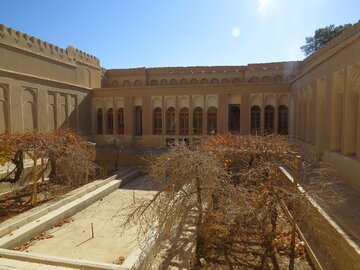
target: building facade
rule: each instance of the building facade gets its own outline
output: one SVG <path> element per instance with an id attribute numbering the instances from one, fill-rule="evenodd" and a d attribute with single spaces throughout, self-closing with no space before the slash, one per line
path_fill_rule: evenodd
<path id="1" fill-rule="evenodd" d="M 324 47 L 302 61 L 253 64 L 242 66 L 213 66 L 121 69 L 104 70 L 97 58 L 70 46 L 63 49 L 0 24 L 0 132 L 7 130 L 11 132 L 32 129 L 46 131 L 65 126 L 79 130 L 99 144 L 105 144 L 115 135 L 125 143 L 137 147 L 157 147 L 176 140 L 192 141 L 196 136 L 230 132 L 241 134 L 281 134 L 293 137 L 310 153 L 331 163 L 338 169 L 349 184 L 360 190 L 360 24 L 358 23 L 331 41 Z"/>

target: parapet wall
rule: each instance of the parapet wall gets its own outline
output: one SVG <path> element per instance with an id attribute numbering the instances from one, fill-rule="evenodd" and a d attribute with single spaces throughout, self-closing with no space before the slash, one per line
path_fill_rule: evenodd
<path id="1" fill-rule="evenodd" d="M 99 67 L 100 63 L 99 59 L 93 56 L 82 51 L 69 46 L 65 49 L 61 48 L 57 46 L 42 40 L 5 26 L 2 24 L 0 24 L 0 43 L 36 54 L 45 57 L 58 61 L 66 63 L 75 65 L 77 61 L 89 65 Z"/>

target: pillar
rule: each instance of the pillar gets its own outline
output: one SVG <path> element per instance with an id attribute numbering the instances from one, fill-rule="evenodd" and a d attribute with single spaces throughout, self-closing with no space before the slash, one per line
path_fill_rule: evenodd
<path id="1" fill-rule="evenodd" d="M 251 108 L 250 103 L 250 94 L 246 94 L 248 93 L 241 95 L 240 115 L 240 133 L 243 135 L 248 135 L 250 132 L 250 112 Z"/>
<path id="2" fill-rule="evenodd" d="M 133 119 L 134 115 L 133 100 L 131 96 L 126 96 L 124 99 L 124 135 L 131 136 L 133 136 Z"/>
<path id="3" fill-rule="evenodd" d="M 223 134 L 228 132 L 228 95 L 226 94 L 221 93 L 218 97 L 219 98 L 218 105 L 218 130 L 219 134 Z"/>
<path id="4" fill-rule="evenodd" d="M 274 134 L 277 135 L 278 133 L 278 106 L 279 108 L 278 101 L 279 96 L 277 93 L 275 96 L 274 113 Z"/>

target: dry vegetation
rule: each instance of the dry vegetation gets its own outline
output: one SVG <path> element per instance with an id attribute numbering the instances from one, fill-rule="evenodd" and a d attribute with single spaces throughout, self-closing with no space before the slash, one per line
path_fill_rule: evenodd
<path id="1" fill-rule="evenodd" d="M 141 222 L 141 235 L 146 236 L 149 231 L 159 232 L 157 244 L 168 238 L 172 227 L 191 209 L 196 209 L 198 218 L 197 226 L 198 236 L 197 262 L 194 268 L 211 269 L 277 269 L 290 268 L 311 269 L 307 261 L 303 245 L 296 235 L 295 224 L 303 218 L 309 218 L 306 210 L 309 206 L 306 196 L 335 196 L 334 186 L 328 180 L 328 169 L 324 169 L 317 162 L 311 163 L 299 159 L 300 150 L 284 136 L 236 136 L 228 134 L 215 136 L 202 140 L 190 146 L 176 144 L 163 155 L 149 158 L 149 175 L 161 188 L 154 197 L 134 200 L 133 210 L 123 226 L 129 226 L 136 222 Z M 307 191 L 301 192 L 284 178 L 278 167 L 283 163 L 292 168 L 300 167 L 302 182 Z M 285 207 L 290 209 L 295 218 L 294 222 L 288 219 L 283 210 Z M 299 265 L 299 261 L 305 262 Z"/>
<path id="2" fill-rule="evenodd" d="M 12 164 L 15 167 L 0 179 L 0 183 L 8 183 L 18 188 L 18 192 L 10 197 L 3 197 L 0 203 L 1 218 L 2 220 L 26 210 L 40 203 L 61 195 L 70 190 L 88 182 L 95 169 L 95 151 L 94 147 L 77 134 L 67 129 L 61 129 L 48 133 L 41 133 L 33 131 L 10 133 L 5 133 L 0 135 L 0 166 Z M 30 177 L 27 177 L 24 166 L 24 159 L 31 159 L 34 165 L 31 169 Z M 44 182 L 45 176 L 45 172 L 49 172 L 49 181 Z M 30 180 L 32 183 L 31 187 L 28 185 Z M 39 190 L 41 194 L 39 198 Z"/>

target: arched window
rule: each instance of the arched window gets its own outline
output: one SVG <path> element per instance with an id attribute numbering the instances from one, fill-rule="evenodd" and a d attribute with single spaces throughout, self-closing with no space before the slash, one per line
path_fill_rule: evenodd
<path id="1" fill-rule="evenodd" d="M 160 81 L 160 85 L 164 86 L 168 84 L 168 83 L 166 79 L 163 79 Z"/>
<path id="2" fill-rule="evenodd" d="M 259 79 L 255 76 L 254 76 L 250 78 L 249 81 L 251 83 L 255 83 L 259 82 Z"/>
<path id="3" fill-rule="evenodd" d="M 171 79 L 170 81 L 170 85 L 177 85 L 178 83 L 176 79 Z"/>
<path id="4" fill-rule="evenodd" d="M 212 135 L 216 134 L 217 130 L 217 108 L 216 108 L 212 106 L 212 107 L 209 108 L 207 112 L 207 126 L 208 132 L 206 132 L 210 135 Z"/>
<path id="5" fill-rule="evenodd" d="M 208 84 L 208 80 L 206 78 L 202 78 L 204 79 L 201 79 L 200 84 Z"/>
<path id="6" fill-rule="evenodd" d="M 111 108 L 107 110 L 107 134 L 113 134 L 113 109 Z"/>
<path id="7" fill-rule="evenodd" d="M 232 83 L 237 84 L 241 83 L 241 80 L 238 78 L 234 78 L 232 82 Z"/>
<path id="8" fill-rule="evenodd" d="M 261 123 L 261 110 L 259 106 L 256 105 L 251 107 L 251 132 L 255 132 L 260 131 Z"/>
<path id="9" fill-rule="evenodd" d="M 167 109 L 166 116 L 166 134 L 169 135 L 175 135 L 175 108 L 171 107 Z"/>
<path id="10" fill-rule="evenodd" d="M 226 84 L 230 83 L 230 80 L 228 78 L 224 78 L 223 80 L 222 78 L 222 84 Z"/>
<path id="11" fill-rule="evenodd" d="M 240 131 L 240 105 L 238 104 L 231 104 L 229 105 L 228 114 L 228 130 L 236 133 Z"/>
<path id="12" fill-rule="evenodd" d="M 162 109 L 158 107 L 154 109 L 153 114 L 153 134 L 156 135 L 162 135 Z"/>
<path id="13" fill-rule="evenodd" d="M 123 87 L 130 87 L 130 81 L 129 80 L 125 80 L 123 83 Z"/>
<path id="14" fill-rule="evenodd" d="M 274 133 L 274 110 L 273 106 L 269 105 L 268 104 L 265 108 L 264 120 L 264 124 L 265 132 L 269 133 L 270 134 Z"/>
<path id="15" fill-rule="evenodd" d="M 213 78 L 211 81 L 211 84 L 219 84 L 219 80 L 217 78 Z"/>
<path id="16" fill-rule="evenodd" d="M 288 110 L 287 106 L 283 105 L 280 105 L 278 109 L 278 134 L 283 135 L 288 135 Z"/>
<path id="17" fill-rule="evenodd" d="M 202 135 L 203 133 L 203 110 L 201 107 L 197 107 L 194 109 L 193 116 L 193 134 L 196 135 Z"/>
<path id="18" fill-rule="evenodd" d="M 187 85 L 188 84 L 187 80 L 183 78 L 183 79 L 180 80 L 180 85 Z"/>
<path id="19" fill-rule="evenodd" d="M 150 85 L 153 86 L 157 86 L 158 85 L 158 81 L 156 79 L 152 79 L 154 80 L 151 80 Z"/>
<path id="20" fill-rule="evenodd" d="M 100 107 L 97 111 L 97 134 L 103 134 L 103 121 L 102 110 Z"/>
<path id="21" fill-rule="evenodd" d="M 180 130 L 179 134 L 182 135 L 189 135 L 189 109 L 185 107 L 183 107 L 180 111 L 179 118 Z"/>
<path id="22" fill-rule="evenodd" d="M 119 108 L 117 112 L 118 117 L 117 121 L 118 119 L 118 123 L 117 130 L 118 134 L 123 135 L 124 133 L 124 110 L 123 108 Z"/>
<path id="23" fill-rule="evenodd" d="M 111 84 L 113 88 L 117 88 L 121 85 L 119 85 L 119 81 L 115 80 L 111 82 L 113 83 Z"/>

